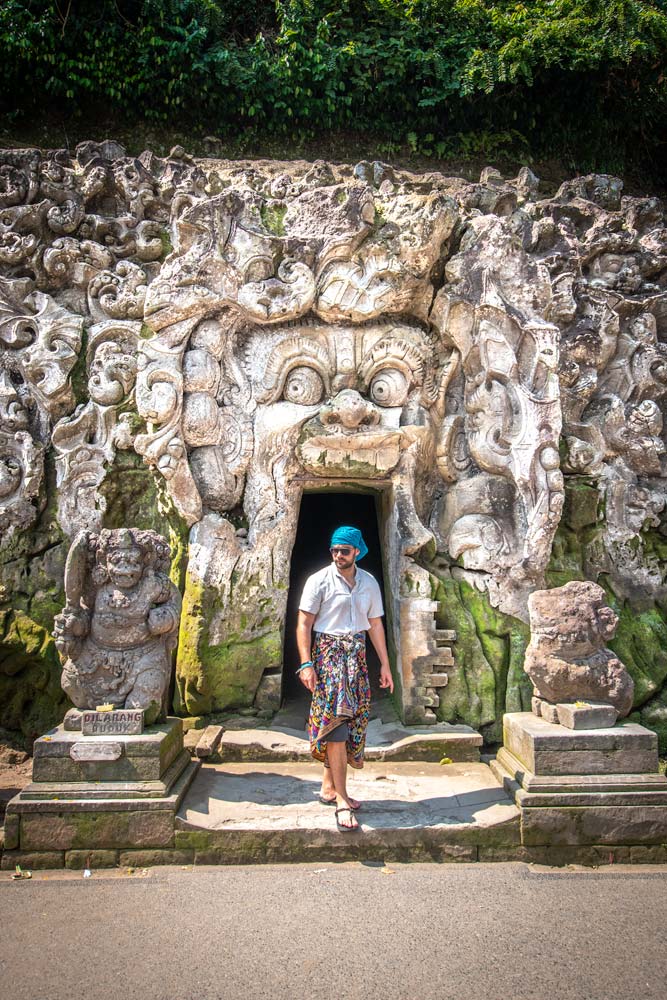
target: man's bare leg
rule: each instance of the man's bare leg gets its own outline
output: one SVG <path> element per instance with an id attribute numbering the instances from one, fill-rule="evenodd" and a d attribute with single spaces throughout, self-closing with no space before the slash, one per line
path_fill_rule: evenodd
<path id="1" fill-rule="evenodd" d="M 334 800 L 336 793 L 331 773 L 330 767 L 324 765 L 323 770 L 321 790 L 321 798 Z"/>
<path id="2" fill-rule="evenodd" d="M 350 808 L 350 812 L 341 812 L 339 820 L 340 825 L 354 829 L 358 827 L 356 818 L 351 810 L 351 804 L 348 798 L 346 785 L 347 769 L 347 751 L 345 742 L 328 742 L 327 747 L 327 758 L 332 781 L 336 793 L 337 809 Z"/>
<path id="3" fill-rule="evenodd" d="M 320 794 L 321 798 L 333 802 L 336 797 L 336 792 L 330 766 L 324 766 L 323 770 L 321 790 Z M 348 795 L 347 800 L 354 810 L 359 809 L 361 805 L 359 801 Z M 332 744 L 327 744 L 328 748 Z M 341 745 L 345 746 L 345 742 Z"/>

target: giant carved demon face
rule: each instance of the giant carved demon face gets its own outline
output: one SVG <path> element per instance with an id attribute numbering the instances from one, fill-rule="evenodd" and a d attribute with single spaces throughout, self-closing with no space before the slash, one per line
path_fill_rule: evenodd
<path id="1" fill-rule="evenodd" d="M 243 501 L 252 532 L 266 529 L 295 504 L 286 501 L 286 492 L 294 481 L 311 479 L 384 480 L 395 485 L 406 545 L 417 548 L 432 539 L 425 527 L 427 485 L 435 467 L 436 408 L 442 359 L 440 347 L 416 324 L 382 321 L 355 326 L 334 326 L 315 321 L 269 329 L 256 327 L 230 340 L 210 324 L 195 336 L 184 359 L 185 387 L 183 427 L 192 471 L 199 493 L 210 508 L 224 511 Z"/>
<path id="2" fill-rule="evenodd" d="M 375 323 L 367 326 L 341 328 L 322 325 L 283 331 L 273 342 L 265 359 L 258 394 L 262 427 L 294 425 L 300 427 L 295 456 L 307 474 L 323 477 L 384 478 L 397 468 L 403 451 L 417 442 L 425 443 L 431 433 L 429 411 L 435 397 L 435 359 L 433 345 L 418 327 Z"/>

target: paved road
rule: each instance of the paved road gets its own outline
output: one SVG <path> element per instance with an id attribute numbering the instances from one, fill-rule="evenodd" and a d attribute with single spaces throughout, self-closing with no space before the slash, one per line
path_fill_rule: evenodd
<path id="1" fill-rule="evenodd" d="M 392 865 L 390 870 L 353 863 L 335 866 L 321 865 L 149 870 L 144 877 L 108 872 L 83 881 L 81 874 L 37 876 L 30 882 L 0 881 L 0 995 L 8 1000 L 206 1000 L 269 998 L 273 1000 L 455 1000 L 664 1000 L 667 995 L 667 869 L 551 870 L 517 864 L 477 865 Z"/>

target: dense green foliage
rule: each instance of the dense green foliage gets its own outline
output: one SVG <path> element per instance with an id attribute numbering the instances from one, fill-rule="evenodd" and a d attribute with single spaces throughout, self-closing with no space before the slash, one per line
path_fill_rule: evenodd
<path id="1" fill-rule="evenodd" d="M 324 129 L 364 131 L 378 137 L 386 156 L 403 144 L 428 155 L 492 153 L 504 145 L 529 149 L 533 154 L 566 156 L 579 166 L 622 166 L 639 161 L 660 163 L 667 131 L 667 13 L 665 0 L 651 3 L 628 0 L 534 0 L 530 2 L 463 0 L 138 0 L 2 0 L 0 19 L 3 58 L 0 68 L 0 99 L 5 112 L 21 118 L 51 110 L 101 121 L 145 119 L 196 125 L 225 137 L 250 129 L 268 136 L 307 137 Z"/>

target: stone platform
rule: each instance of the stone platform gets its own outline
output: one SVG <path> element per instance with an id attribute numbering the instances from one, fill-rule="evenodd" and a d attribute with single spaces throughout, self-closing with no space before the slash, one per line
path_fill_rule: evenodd
<path id="1" fill-rule="evenodd" d="M 33 764 L 33 781 L 8 803 L 5 820 L 2 869 L 13 868 L 16 863 L 38 867 L 61 867 L 69 855 L 83 858 L 100 852 L 118 858 L 118 852 L 142 849 L 170 849 L 174 843 L 174 816 L 198 768 L 184 748 L 182 720 L 170 719 L 138 735 L 87 736 L 58 727 L 36 741 Z"/>
<path id="2" fill-rule="evenodd" d="M 656 734 L 637 724 L 626 722 L 606 729 L 574 730 L 555 725 L 530 713 L 515 713 L 504 716 L 504 744 L 491 767 L 521 810 L 521 838 L 523 846 L 582 847 L 589 845 L 656 845 L 663 848 L 667 840 L 667 778 L 658 773 L 658 746 Z"/>
<path id="3" fill-rule="evenodd" d="M 357 816 L 362 829 L 356 833 L 340 833 L 336 827 L 334 807 L 318 802 L 322 766 L 312 762 L 204 764 L 178 811 L 176 820 L 175 847 L 194 851 L 194 863 L 211 864 L 286 861 L 368 859 L 466 861 L 514 858 L 519 847 L 519 812 L 486 765 L 474 762 L 444 765 L 421 762 L 368 762 L 363 770 L 350 773 L 349 793 L 364 803 Z"/>

